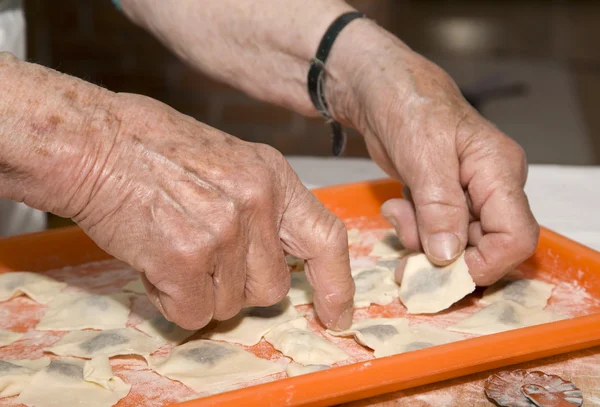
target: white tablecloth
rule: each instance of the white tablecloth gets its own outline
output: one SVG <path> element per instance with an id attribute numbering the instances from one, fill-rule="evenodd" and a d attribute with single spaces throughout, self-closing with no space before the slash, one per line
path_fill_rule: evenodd
<path id="1" fill-rule="evenodd" d="M 585 166 L 577 167 L 573 166 L 531 165 L 526 189 L 534 214 L 540 224 L 581 243 L 600 251 L 600 167 Z M 371 161 L 367 159 L 338 158 L 288 157 L 289 162 L 307 187 L 312 188 L 387 177 L 385 173 Z"/>

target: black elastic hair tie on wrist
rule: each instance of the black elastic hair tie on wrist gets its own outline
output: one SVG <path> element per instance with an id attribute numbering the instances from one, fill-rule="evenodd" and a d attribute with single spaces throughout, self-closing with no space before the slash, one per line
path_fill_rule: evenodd
<path id="1" fill-rule="evenodd" d="M 362 13 L 354 11 L 345 13 L 338 17 L 328 28 L 321 40 L 315 57 L 311 61 L 307 82 L 309 95 L 313 104 L 319 113 L 330 123 L 333 133 L 333 144 L 332 149 L 335 156 L 340 156 L 345 147 L 346 141 L 346 136 L 340 123 L 334 120 L 331 115 L 325 97 L 324 85 L 325 63 L 337 36 L 348 23 L 358 18 L 365 18 L 366 16 Z"/>

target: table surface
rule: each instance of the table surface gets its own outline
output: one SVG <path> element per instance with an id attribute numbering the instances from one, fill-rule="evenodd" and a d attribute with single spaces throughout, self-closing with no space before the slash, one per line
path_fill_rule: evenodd
<path id="1" fill-rule="evenodd" d="M 531 165 L 526 191 L 535 216 L 540 224 L 592 248 L 600 251 L 600 212 L 597 208 L 600 201 L 600 167 L 582 167 L 543 165 Z M 465 406 L 487 407 L 493 405 L 483 394 L 483 382 L 492 372 L 482 373 L 347 404 L 354 407 L 383 406 L 440 407 Z M 567 380 L 572 380 L 584 393 L 584 406 L 600 406 L 600 347 L 599 347 L 517 365 L 511 368 L 521 368 L 531 370 L 541 370 L 547 373 L 556 374 Z M 371 160 L 364 159 L 288 157 L 289 162 L 307 187 L 311 188 L 387 177 Z"/>

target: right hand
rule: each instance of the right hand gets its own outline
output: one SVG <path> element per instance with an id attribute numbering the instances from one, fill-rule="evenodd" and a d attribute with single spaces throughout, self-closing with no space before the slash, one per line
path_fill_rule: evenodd
<path id="1" fill-rule="evenodd" d="M 289 291 L 290 277 L 283 252 L 305 259 L 307 276 L 314 289 L 314 303 L 320 320 L 329 328 L 344 329 L 351 324 L 354 288 L 350 272 L 347 236 L 343 223 L 324 207 L 303 185 L 280 153 L 265 145 L 248 143 L 202 124 L 152 99 L 131 94 L 118 94 L 110 110 L 120 122 L 118 134 L 105 140 L 113 145 L 103 157 L 87 156 L 82 162 L 92 160 L 96 167 L 81 191 L 87 197 L 78 208 L 70 208 L 75 220 L 100 247 L 140 271 L 150 299 L 168 319 L 187 329 L 200 329 L 212 319 L 223 320 L 233 317 L 245 306 L 268 306 L 280 301 Z"/>

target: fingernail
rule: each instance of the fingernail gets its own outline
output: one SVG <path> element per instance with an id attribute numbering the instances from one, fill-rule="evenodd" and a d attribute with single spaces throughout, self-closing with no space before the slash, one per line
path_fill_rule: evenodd
<path id="1" fill-rule="evenodd" d="M 393 227 L 397 230 L 398 228 L 398 226 L 396 221 L 394 217 L 390 215 L 384 214 L 383 215 Z"/>
<path id="2" fill-rule="evenodd" d="M 339 330 L 344 330 L 349 328 L 352 324 L 353 311 L 353 307 L 351 304 L 351 306 L 344 311 L 343 311 L 334 328 L 334 329 Z"/>
<path id="3" fill-rule="evenodd" d="M 427 243 L 428 254 L 435 259 L 439 261 L 448 261 L 453 259 L 459 254 L 460 246 L 460 242 L 458 238 L 455 234 L 445 232 L 432 235 L 428 238 Z"/>

